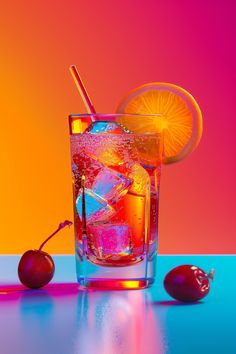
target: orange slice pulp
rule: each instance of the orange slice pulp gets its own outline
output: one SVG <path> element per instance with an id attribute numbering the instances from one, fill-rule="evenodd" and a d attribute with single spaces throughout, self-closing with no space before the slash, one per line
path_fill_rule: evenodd
<path id="1" fill-rule="evenodd" d="M 141 124 L 136 121 L 126 117 L 125 115 L 119 117 L 118 122 L 122 124 L 132 132 L 137 133 L 162 133 L 164 137 L 164 152 L 163 163 L 167 164 L 179 161 L 183 159 L 193 151 L 199 143 L 202 133 L 202 115 L 199 107 L 193 96 L 186 90 L 174 84 L 155 82 L 143 85 L 129 92 L 118 106 L 117 113 L 138 114 L 142 114 L 146 115 Z"/>

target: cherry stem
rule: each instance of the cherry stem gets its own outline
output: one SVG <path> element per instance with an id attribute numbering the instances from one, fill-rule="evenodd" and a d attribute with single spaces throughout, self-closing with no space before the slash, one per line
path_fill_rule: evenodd
<path id="1" fill-rule="evenodd" d="M 49 240 L 50 239 L 63 228 L 67 226 L 71 227 L 70 226 L 74 223 L 70 222 L 72 221 L 66 220 L 62 223 L 60 223 L 57 229 L 57 230 L 54 231 L 41 245 L 38 250 L 39 251 L 41 251 L 44 246 Z"/>
<path id="2" fill-rule="evenodd" d="M 207 276 L 207 277 L 213 281 L 214 280 L 215 270 L 216 269 L 211 269 Z"/>

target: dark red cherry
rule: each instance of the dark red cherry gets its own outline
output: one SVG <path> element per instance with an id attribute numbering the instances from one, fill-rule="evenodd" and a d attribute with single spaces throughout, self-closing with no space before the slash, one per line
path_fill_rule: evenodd
<path id="1" fill-rule="evenodd" d="M 201 299 L 206 296 L 209 292 L 210 288 L 210 284 L 209 279 L 213 280 L 214 274 L 214 270 L 212 269 L 209 274 L 205 273 L 202 269 L 196 266 L 192 265 L 182 265 L 174 268 L 166 274 L 164 281 L 164 285 L 165 289 L 169 295 L 177 300 L 185 302 L 195 302 Z"/>
<path id="2" fill-rule="evenodd" d="M 55 267 L 54 262 L 51 256 L 47 253 L 42 251 L 36 250 L 29 250 L 23 254 L 19 263 L 18 269 L 18 273 L 21 283 L 27 287 L 32 288 L 40 288 L 46 285 L 53 277 L 55 271 Z"/>
<path id="3" fill-rule="evenodd" d="M 47 253 L 41 250 L 43 247 L 49 239 L 50 239 L 58 232 L 63 228 L 68 225 L 68 226 L 73 225 L 71 221 L 66 220 L 65 222 L 60 224 L 55 232 L 48 237 L 41 245 L 38 250 L 29 250 L 24 253 L 21 258 L 18 267 L 18 275 L 21 282 L 25 286 L 33 289 L 40 288 L 44 286 L 50 282 L 53 277 L 55 271 L 55 267 L 54 262 L 51 256 Z"/>

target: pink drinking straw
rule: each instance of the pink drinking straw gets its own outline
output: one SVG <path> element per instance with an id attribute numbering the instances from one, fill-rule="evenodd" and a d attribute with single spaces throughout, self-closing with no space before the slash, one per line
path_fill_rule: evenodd
<path id="1" fill-rule="evenodd" d="M 96 120 L 93 114 L 96 115 L 96 112 L 89 97 L 78 71 L 75 65 L 71 65 L 70 68 L 69 68 L 75 83 L 81 97 L 84 103 L 88 113 L 91 114 L 91 120 L 94 121 Z M 82 236 L 84 248 L 85 252 L 86 250 L 87 244 L 85 241 L 87 237 L 86 228 L 86 221 L 85 200 L 85 189 L 84 184 L 85 176 L 83 175 L 81 179 L 82 191 Z"/>
<path id="2" fill-rule="evenodd" d="M 69 68 L 75 83 L 81 97 L 89 114 L 96 114 L 96 112 L 94 108 L 87 92 L 81 78 L 77 69 L 75 65 L 71 65 L 70 68 Z M 92 116 L 92 120 L 95 120 L 94 116 L 93 118 Z"/>

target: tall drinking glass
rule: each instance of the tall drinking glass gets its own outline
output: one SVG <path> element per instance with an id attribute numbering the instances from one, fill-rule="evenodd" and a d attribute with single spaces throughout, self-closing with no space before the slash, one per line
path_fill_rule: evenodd
<path id="1" fill-rule="evenodd" d="M 83 286 L 91 288 L 132 289 L 145 288 L 154 282 L 155 274 L 155 263 L 157 252 L 158 230 L 158 211 L 160 176 L 163 144 L 161 134 L 148 132 L 146 126 L 144 134 L 138 127 L 142 127 L 148 119 L 148 115 L 108 114 L 74 114 L 69 116 L 72 170 L 76 266 L 78 282 Z M 133 131 L 128 127 L 136 127 Z"/>

